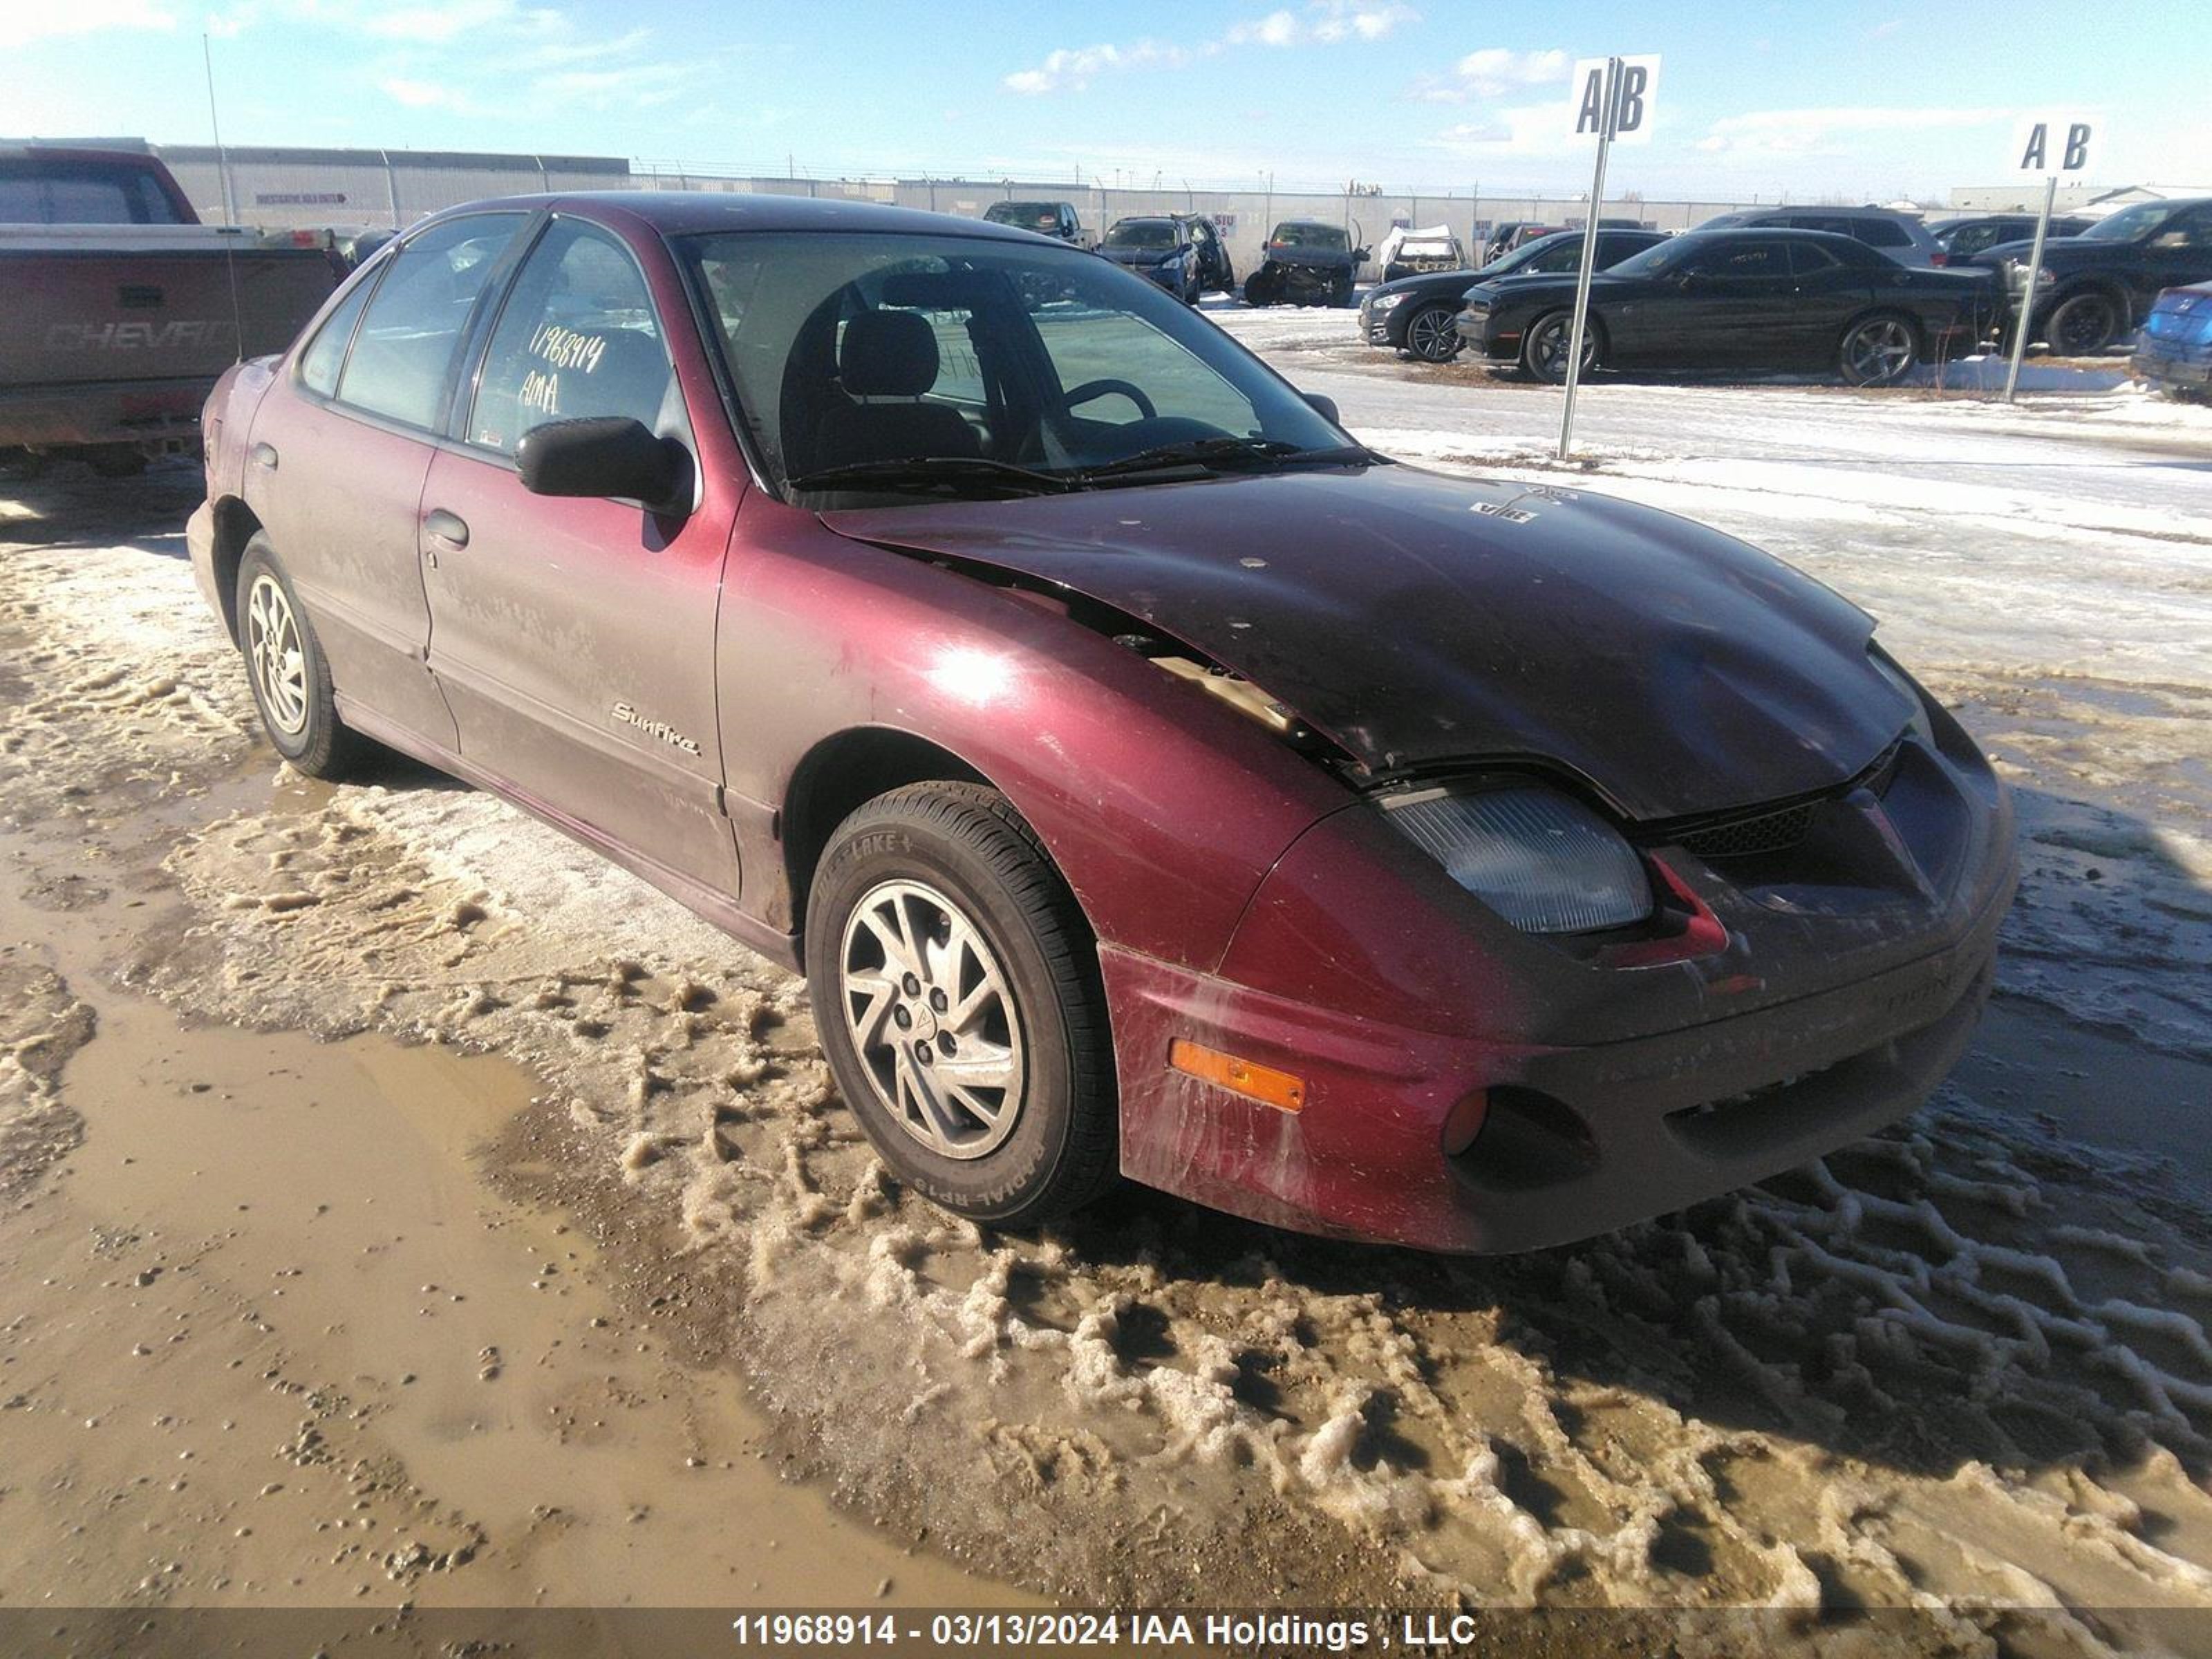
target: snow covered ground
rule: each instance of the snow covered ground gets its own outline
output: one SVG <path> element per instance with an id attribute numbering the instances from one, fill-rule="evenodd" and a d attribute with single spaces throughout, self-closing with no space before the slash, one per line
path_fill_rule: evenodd
<path id="1" fill-rule="evenodd" d="M 2021 792 L 2025 873 L 1990 1023 L 1958 1079 L 1901 1128 L 1768 1186 L 1574 1249 L 1474 1264 L 1295 1239 L 1131 1192 L 1054 1237 L 1018 1239 L 951 1222 L 888 1182 L 834 1098 L 800 987 L 506 806 L 409 772 L 373 787 L 254 793 L 205 781 L 246 755 L 239 672 L 193 598 L 167 521 L 85 485 L 38 485 L 1 525 L 0 618 L 26 665 L 0 740 L 0 817 L 46 825 L 55 867 L 117 834 L 132 790 L 207 791 L 205 811 L 143 876 L 181 899 L 181 923 L 136 953 L 133 981 L 200 1015 L 337 1034 L 373 1029 L 509 1054 L 533 1069 L 591 1190 L 565 1200 L 605 1222 L 665 1221 L 676 1273 L 726 1286 L 758 1396 L 811 1437 L 838 1492 L 866 1511 L 930 1517 L 933 1540 L 1034 1587 L 1078 1598 L 1462 1601 L 1771 1610 L 1765 1622 L 1705 1627 L 1712 1651 L 1844 1649 L 1817 1615 L 1863 1607 L 1911 1608 L 1919 1651 L 2074 1654 L 2185 1650 L 2212 1616 L 2212 423 L 2124 391 L 2045 395 L 2014 410 L 1918 393 L 1599 383 L 1584 399 L 1576 483 L 1695 515 L 1771 548 L 1877 612 L 1892 648 L 1960 710 Z M 1555 482 L 1556 392 L 1401 363 L 1352 342 L 1347 313 L 1210 313 L 1382 449 L 1413 461 Z M 51 1121 L 68 1071 L 22 1089 Z"/>

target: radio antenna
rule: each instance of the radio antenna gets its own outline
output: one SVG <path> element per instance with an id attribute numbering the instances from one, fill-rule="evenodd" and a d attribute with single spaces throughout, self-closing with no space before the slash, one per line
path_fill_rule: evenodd
<path id="1" fill-rule="evenodd" d="M 234 323 L 234 362 L 243 361 L 242 316 L 234 252 L 238 230 L 226 153 L 221 135 L 210 36 L 203 32 L 204 64 L 210 113 L 210 125 L 217 158 L 219 183 L 227 234 L 223 240 L 227 279 Z"/>

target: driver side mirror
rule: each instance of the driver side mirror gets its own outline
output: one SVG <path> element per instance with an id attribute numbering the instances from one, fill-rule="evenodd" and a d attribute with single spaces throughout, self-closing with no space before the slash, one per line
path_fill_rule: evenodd
<path id="1" fill-rule="evenodd" d="M 1355 264 L 1366 261 L 1370 258 L 1371 250 L 1365 247 L 1359 247 L 1353 250 L 1352 258 Z"/>
<path id="2" fill-rule="evenodd" d="M 1333 426 L 1342 426 L 1338 407 L 1333 399 L 1322 394 L 1306 392 L 1300 394 L 1309 405 Z"/>
<path id="3" fill-rule="evenodd" d="M 524 434 L 515 452 L 520 479 L 526 490 L 544 496 L 635 499 L 654 512 L 678 511 L 688 506 L 688 457 L 675 441 L 656 436 L 641 422 L 629 416 L 606 416 L 557 421 L 537 426 Z"/>

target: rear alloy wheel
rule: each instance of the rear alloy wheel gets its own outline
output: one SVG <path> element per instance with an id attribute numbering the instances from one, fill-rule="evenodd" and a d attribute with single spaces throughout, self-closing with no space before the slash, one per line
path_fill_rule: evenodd
<path id="1" fill-rule="evenodd" d="M 1028 826 L 997 792 L 967 782 L 929 782 L 895 790 L 861 806 L 839 827 L 820 863 L 808 903 L 805 961 L 819 1035 L 841 1091 L 884 1162 L 901 1182 L 945 1208 L 979 1222 L 1023 1226 L 1054 1220 L 1096 1196 L 1115 1176 L 1116 1091 L 1095 944 L 1074 899 Z"/>
<path id="2" fill-rule="evenodd" d="M 1838 370 L 1847 384 L 1858 386 L 1888 386 L 1900 380 L 1914 366 L 1919 356 L 1917 337 L 1911 323 L 1903 317 L 1887 314 L 1863 319 L 1847 329 L 1838 346 Z"/>
<path id="3" fill-rule="evenodd" d="M 351 774 L 372 746 L 338 720 L 329 667 L 313 629 L 264 533 L 257 532 L 246 545 L 238 570 L 235 607 L 239 638 L 256 708 L 272 744 L 293 768 L 312 777 L 337 780 Z"/>
<path id="4" fill-rule="evenodd" d="M 1424 362 L 1440 364 L 1450 362 L 1462 345 L 1455 329 L 1455 312 L 1447 305 L 1427 305 L 1417 309 L 1407 320 L 1404 335 L 1406 349 L 1413 356 Z"/>
<path id="5" fill-rule="evenodd" d="M 1522 347 L 1522 365 L 1534 378 L 1553 384 L 1564 384 L 1571 346 L 1571 315 L 1563 310 L 1539 319 L 1527 330 Z M 1594 321 L 1586 324 L 1581 362 L 1582 373 L 1588 374 L 1595 365 L 1598 355 L 1598 332 Z"/>
<path id="6" fill-rule="evenodd" d="M 2051 352 L 2057 356 L 2083 356 L 2102 352 L 2121 332 L 2119 309 L 2111 297 L 2100 292 L 2080 293 L 2063 301 L 2051 312 L 2043 331 Z"/>

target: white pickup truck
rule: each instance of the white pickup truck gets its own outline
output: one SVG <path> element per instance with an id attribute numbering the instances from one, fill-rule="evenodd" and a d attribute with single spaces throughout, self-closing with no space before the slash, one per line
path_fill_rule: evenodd
<path id="1" fill-rule="evenodd" d="M 239 358 L 282 350 L 331 293 L 338 273 L 319 246 L 269 246 L 252 231 L 202 223 L 167 168 L 150 153 L 33 145 L 0 146 L 0 452 L 76 457 L 110 474 L 136 471 L 150 454 L 198 448 L 199 409 L 220 374 Z"/>

